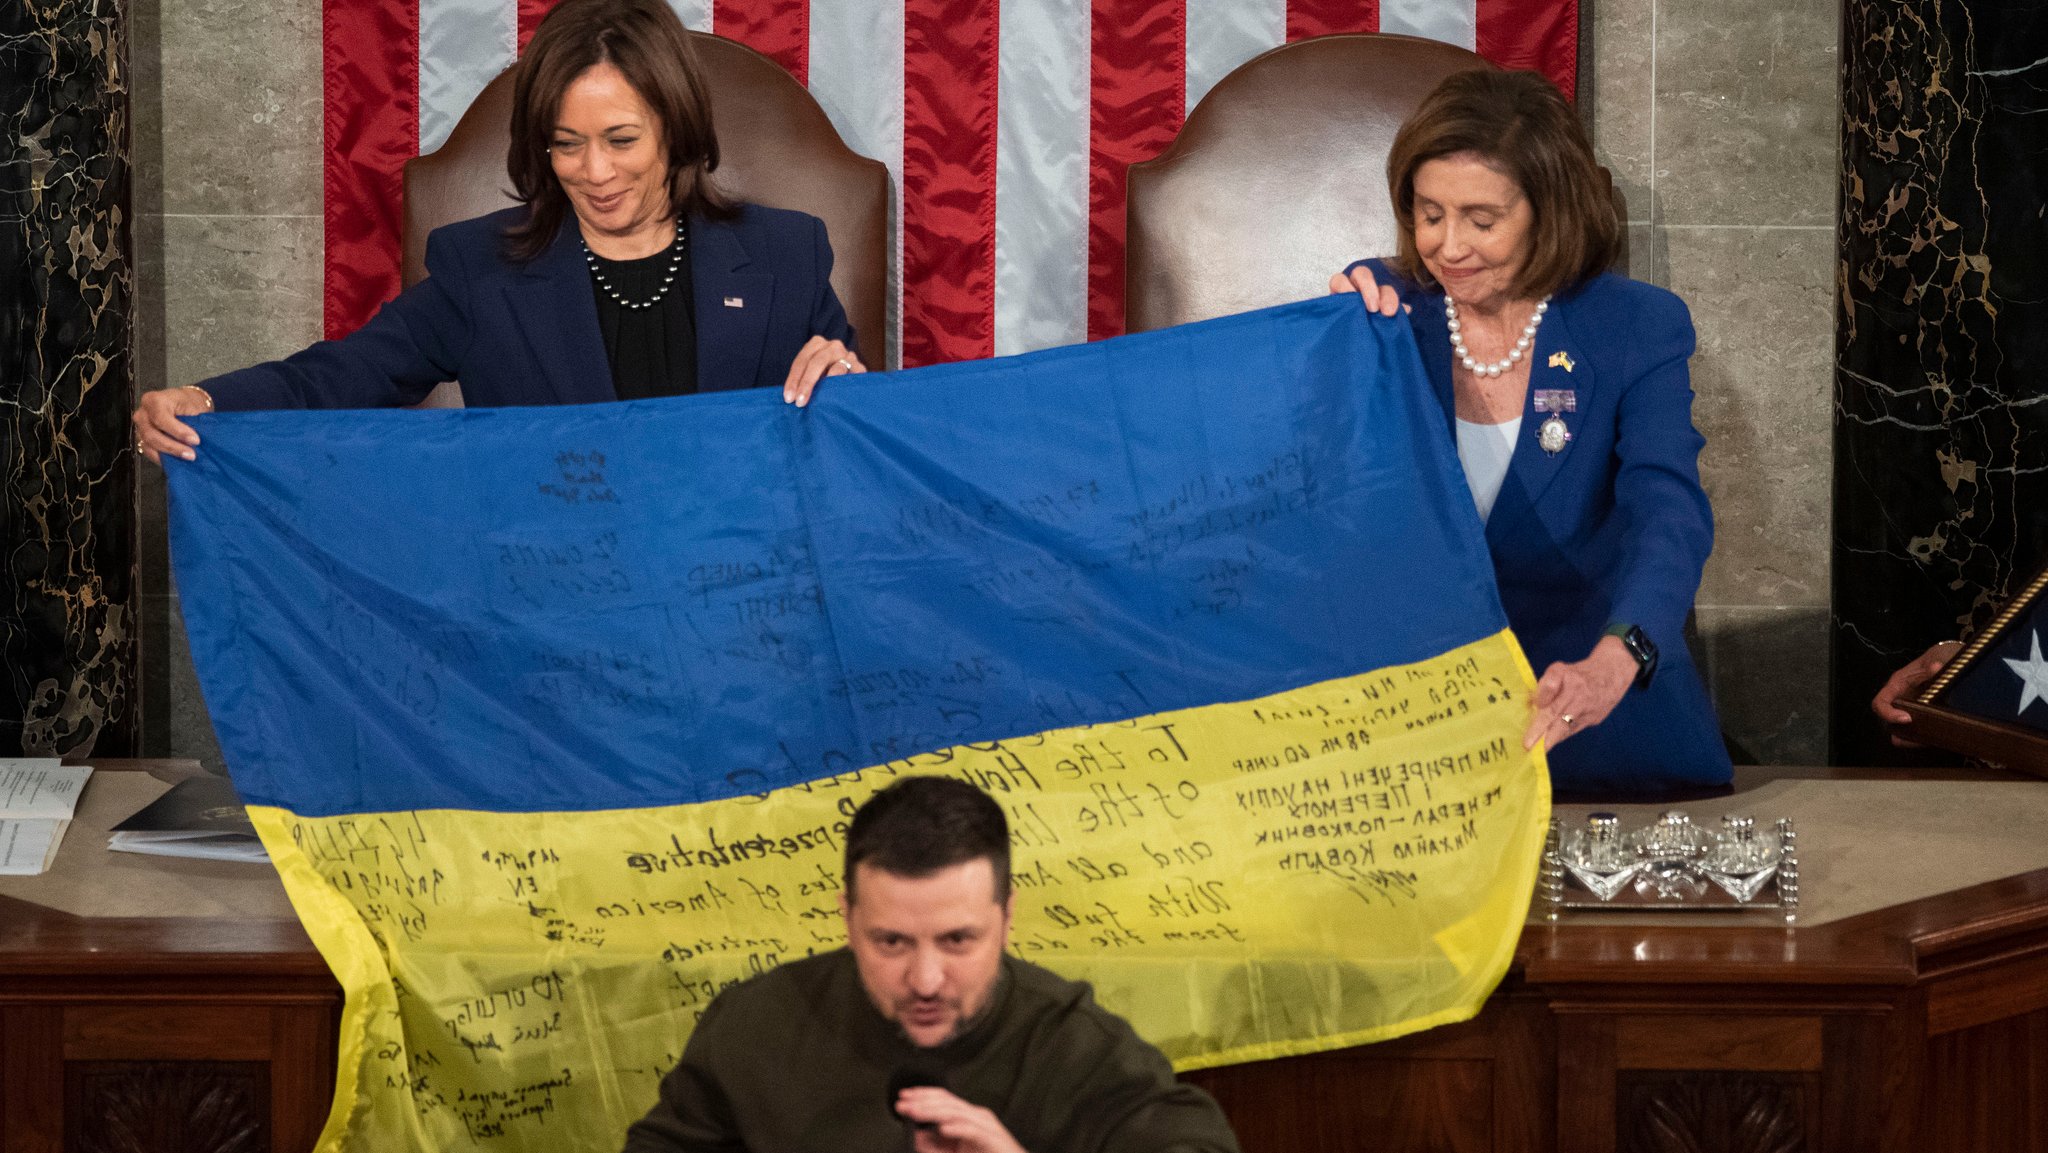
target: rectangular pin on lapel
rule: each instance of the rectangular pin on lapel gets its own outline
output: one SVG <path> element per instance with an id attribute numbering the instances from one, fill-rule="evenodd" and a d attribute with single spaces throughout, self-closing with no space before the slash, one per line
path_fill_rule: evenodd
<path id="1" fill-rule="evenodd" d="M 743 298 L 736 296 L 724 296 L 723 301 L 724 307 L 737 309 L 745 307 Z"/>

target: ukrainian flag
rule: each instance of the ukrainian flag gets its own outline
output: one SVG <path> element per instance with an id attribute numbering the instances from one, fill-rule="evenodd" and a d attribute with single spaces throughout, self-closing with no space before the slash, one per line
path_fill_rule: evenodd
<path id="1" fill-rule="evenodd" d="M 176 572 L 193 652 L 226 759 L 298 911 L 346 990 L 340 1082 L 323 1150 L 614 1150 L 718 990 L 786 960 L 839 946 L 840 841 L 859 801 L 902 773 L 961 776 L 999 797 L 1013 822 L 1017 952 L 1080 979 L 1185 1069 L 1360 1044 L 1472 1016 L 1506 970 L 1529 900 L 1550 800 L 1542 756 L 1520 748 L 1532 676 L 1500 610 L 1479 523 L 1408 330 L 1341 297 L 1016 358 L 827 382 L 804 412 L 760 391 L 576 408 L 421 412 L 251 413 L 202 417 L 199 460 L 169 467 Z"/>

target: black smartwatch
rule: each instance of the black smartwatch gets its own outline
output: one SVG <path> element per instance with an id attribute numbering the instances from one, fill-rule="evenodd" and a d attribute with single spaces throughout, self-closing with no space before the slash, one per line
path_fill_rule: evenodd
<path id="1" fill-rule="evenodd" d="M 1648 686 L 1657 668 L 1659 658 L 1657 647 L 1640 626 L 1627 624 L 1616 624 L 1608 626 L 1605 635 L 1619 638 L 1639 666 L 1633 684 L 1634 689 L 1642 689 Z"/>

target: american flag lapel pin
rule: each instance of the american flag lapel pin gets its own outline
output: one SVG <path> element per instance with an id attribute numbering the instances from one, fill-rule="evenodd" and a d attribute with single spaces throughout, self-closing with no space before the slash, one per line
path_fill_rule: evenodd
<path id="1" fill-rule="evenodd" d="M 723 299 L 724 306 L 728 308 L 739 309 L 744 307 L 744 301 L 742 297 L 736 296 L 725 296 Z"/>

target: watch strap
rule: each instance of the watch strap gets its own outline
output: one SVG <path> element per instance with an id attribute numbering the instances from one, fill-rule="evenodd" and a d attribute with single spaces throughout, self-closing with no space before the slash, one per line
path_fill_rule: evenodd
<path id="1" fill-rule="evenodd" d="M 1639 625 L 1625 623 L 1614 623 L 1607 627 L 1603 635 L 1619 638 L 1638 664 L 1638 671 L 1632 687 L 1639 689 L 1647 687 L 1656 671 L 1658 660 L 1658 649 Z"/>

